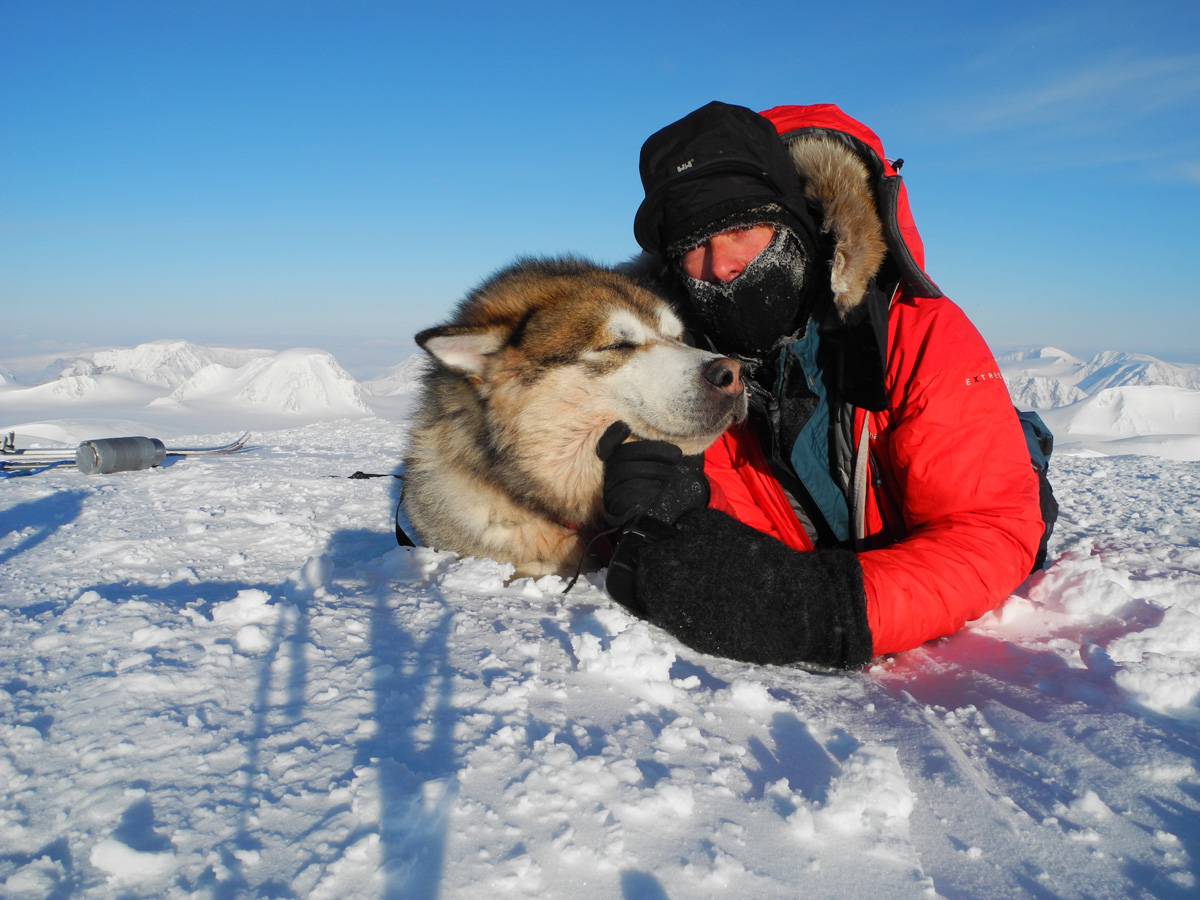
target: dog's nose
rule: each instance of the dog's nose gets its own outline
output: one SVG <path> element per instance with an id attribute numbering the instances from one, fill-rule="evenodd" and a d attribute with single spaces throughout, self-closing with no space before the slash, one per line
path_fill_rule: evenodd
<path id="1" fill-rule="evenodd" d="M 731 396 L 735 396 L 741 393 L 744 388 L 740 378 L 740 363 L 735 360 L 726 358 L 717 358 L 705 367 L 703 374 L 706 380 L 719 390 Z"/>

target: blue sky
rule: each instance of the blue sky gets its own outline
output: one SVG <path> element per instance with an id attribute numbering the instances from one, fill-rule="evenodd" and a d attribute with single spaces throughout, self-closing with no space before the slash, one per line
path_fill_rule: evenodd
<path id="1" fill-rule="evenodd" d="M 1200 361 L 1200 13 L 1194 0 L 1036 3 L 774 3 L 553 3 L 250 2 L 73 2 L 0 2 L 0 357 L 82 345 L 126 345 L 167 336 L 226 346 L 323 346 L 361 378 L 412 353 L 411 334 L 442 319 L 469 288 L 516 256 L 574 253 L 612 264 L 633 254 L 632 217 L 641 196 L 636 164 L 641 143 L 651 132 L 714 98 L 761 109 L 785 103 L 834 102 L 878 132 L 890 156 L 900 156 L 932 277 L 966 310 L 998 353 L 1013 346 L 1051 344 L 1081 355 L 1108 348 Z"/>

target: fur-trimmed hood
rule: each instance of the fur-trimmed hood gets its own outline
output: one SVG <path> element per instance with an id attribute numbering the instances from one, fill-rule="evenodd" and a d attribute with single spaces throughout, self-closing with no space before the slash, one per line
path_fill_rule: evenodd
<path id="1" fill-rule="evenodd" d="M 805 106 L 778 106 L 760 113 L 775 126 L 805 182 L 805 195 L 821 212 L 821 231 L 832 238 L 831 283 L 836 306 L 842 319 L 861 304 L 869 285 L 889 255 L 912 296 L 940 297 L 943 293 L 924 271 L 924 248 L 910 211 L 906 189 L 893 161 L 885 157 L 881 141 L 874 132 L 830 103 Z"/>

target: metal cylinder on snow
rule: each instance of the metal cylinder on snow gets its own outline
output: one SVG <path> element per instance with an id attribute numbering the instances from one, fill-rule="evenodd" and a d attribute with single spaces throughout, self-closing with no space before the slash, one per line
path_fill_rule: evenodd
<path id="1" fill-rule="evenodd" d="M 146 469 L 160 465 L 165 457 L 165 446 L 160 439 L 137 436 L 100 439 L 82 442 L 76 450 L 76 464 L 79 470 L 87 474 L 105 474 Z"/>

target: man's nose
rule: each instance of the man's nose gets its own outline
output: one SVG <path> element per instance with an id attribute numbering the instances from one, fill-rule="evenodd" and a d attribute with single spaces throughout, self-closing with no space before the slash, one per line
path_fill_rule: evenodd
<path id="1" fill-rule="evenodd" d="M 743 270 L 746 264 L 737 251 L 735 244 L 724 235 L 716 235 L 711 241 L 709 246 L 710 258 L 710 269 L 712 280 L 721 283 L 728 283 L 738 276 Z"/>

